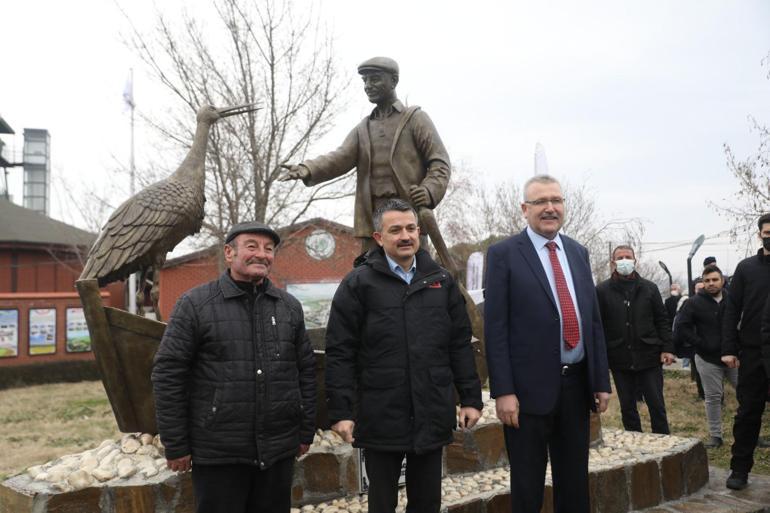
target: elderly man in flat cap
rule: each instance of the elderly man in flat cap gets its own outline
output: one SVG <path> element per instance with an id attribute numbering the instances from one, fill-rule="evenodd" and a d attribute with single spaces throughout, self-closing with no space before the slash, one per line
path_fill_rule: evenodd
<path id="1" fill-rule="evenodd" d="M 434 209 L 444 196 L 450 176 L 449 156 L 429 116 L 417 106 L 405 107 L 397 97 L 395 89 L 399 78 L 398 64 L 392 58 L 374 57 L 359 65 L 358 71 L 362 78 L 365 92 L 370 102 L 376 104 L 375 109 L 350 132 L 339 148 L 325 155 L 304 161 L 297 165 L 284 165 L 288 170 L 282 180 L 300 179 L 309 187 L 341 176 L 356 167 L 357 179 L 354 225 L 355 236 L 362 239 L 364 250 L 374 246 L 370 235 L 375 231 L 372 221 L 372 213 L 389 199 L 399 197 L 410 202 L 416 208 Z"/>
<path id="2" fill-rule="evenodd" d="M 302 307 L 295 298 L 272 284 L 268 277 L 280 239 L 276 232 L 262 223 L 248 222 L 235 225 L 227 235 L 223 254 L 229 267 L 218 279 L 194 288 L 180 297 L 173 311 L 156 356 L 152 373 L 158 430 L 165 449 L 169 468 L 176 471 L 191 470 L 197 512 L 248 513 L 289 513 L 294 459 L 307 451 L 313 439 L 315 422 L 315 371 L 313 351 L 306 335 Z"/>

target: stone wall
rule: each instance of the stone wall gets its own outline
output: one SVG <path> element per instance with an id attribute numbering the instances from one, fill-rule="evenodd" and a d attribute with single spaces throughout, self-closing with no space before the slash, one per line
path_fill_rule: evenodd
<path id="1" fill-rule="evenodd" d="M 645 508 L 692 494 L 708 482 L 708 460 L 703 444 L 693 439 L 608 431 L 605 437 L 606 445 L 591 449 L 590 470 L 590 489 L 593 513 L 619 513 Z M 141 485 L 135 479 L 123 484 L 111 484 L 69 492 L 35 491 L 30 475 L 23 474 L 5 481 L 0 487 L 0 513 L 93 513 L 190 513 L 194 511 L 192 489 L 189 474 L 175 475 Z M 492 513 L 509 511 L 507 459 L 499 423 L 485 423 L 470 432 L 456 432 L 455 441 L 446 448 L 444 460 L 443 504 L 447 512 Z M 305 513 L 328 511 L 365 511 L 366 497 L 358 494 L 359 472 L 357 451 L 348 445 L 323 444 L 322 439 L 311 452 L 297 463 L 292 493 L 295 507 Z M 546 475 L 545 513 L 553 512 L 550 472 Z M 405 501 L 401 490 L 400 501 Z"/>

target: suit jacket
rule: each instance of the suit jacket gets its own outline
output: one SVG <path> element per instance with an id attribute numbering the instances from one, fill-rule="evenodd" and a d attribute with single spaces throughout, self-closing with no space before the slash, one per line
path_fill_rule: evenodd
<path id="1" fill-rule="evenodd" d="M 517 395 L 521 412 L 536 415 L 549 414 L 556 405 L 561 384 L 561 366 L 560 345 L 562 341 L 559 311 L 540 259 L 526 231 L 522 232 L 491 246 L 487 254 L 487 263 L 485 301 L 485 340 L 492 398 L 513 393 Z M 573 239 L 560 235 L 569 263 L 581 318 L 582 335 L 588 372 L 589 387 L 585 393 L 591 396 L 596 392 L 610 392 L 607 356 L 603 331 L 587 250 Z M 595 404 L 592 398 L 588 404 Z"/>
<path id="2" fill-rule="evenodd" d="M 390 162 L 396 176 L 396 188 L 400 183 L 407 191 L 398 190 L 402 199 L 409 200 L 408 189 L 411 185 L 421 185 L 427 188 L 431 198 L 430 208 L 435 208 L 444 196 L 450 176 L 450 163 L 448 154 L 429 116 L 417 107 L 404 108 L 397 102 L 400 119 L 391 147 Z M 340 147 L 329 153 L 300 163 L 311 172 L 304 184 L 311 186 L 339 177 L 356 167 L 357 175 L 354 222 L 354 233 L 356 237 L 370 237 L 374 230 L 372 219 L 372 201 L 370 185 L 371 161 L 371 146 L 368 125 L 368 115 L 349 133 Z"/>

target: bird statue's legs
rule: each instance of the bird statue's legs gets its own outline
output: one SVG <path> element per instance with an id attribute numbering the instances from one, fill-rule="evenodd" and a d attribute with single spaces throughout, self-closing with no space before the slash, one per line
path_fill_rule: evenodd
<path id="1" fill-rule="evenodd" d="M 152 267 L 152 279 L 151 298 L 155 312 L 156 318 L 159 322 L 162 322 L 162 318 L 159 306 L 159 296 L 160 274 L 165 262 L 165 252 L 161 252 L 161 254 L 156 257 L 154 264 Z"/>
<path id="2" fill-rule="evenodd" d="M 146 268 L 140 270 L 137 274 L 136 287 L 137 289 L 135 295 L 136 302 L 137 308 L 137 315 L 144 316 L 145 290 L 148 269 Z"/>
<path id="3" fill-rule="evenodd" d="M 162 322 L 162 318 L 159 306 L 159 287 L 160 269 L 153 267 L 152 278 L 152 286 L 150 294 L 156 318 L 160 322 Z"/>

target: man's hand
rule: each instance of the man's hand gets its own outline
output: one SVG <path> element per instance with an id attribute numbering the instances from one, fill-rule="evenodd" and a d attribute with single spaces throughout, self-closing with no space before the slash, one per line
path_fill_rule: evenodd
<path id="1" fill-rule="evenodd" d="M 496 398 L 496 414 L 499 420 L 504 424 L 519 429 L 519 402 L 515 394 L 508 394 Z"/>
<path id="2" fill-rule="evenodd" d="M 610 394 L 606 392 L 596 392 L 594 395 L 598 414 L 599 413 L 603 413 L 607 410 Z"/>
<path id="3" fill-rule="evenodd" d="M 674 354 L 666 352 L 662 352 L 660 356 L 660 359 L 661 363 L 667 366 L 670 365 L 676 361 L 676 358 Z"/>
<path id="4" fill-rule="evenodd" d="M 310 175 L 309 171 L 306 167 L 301 165 L 281 164 L 281 167 L 287 170 L 287 171 L 283 176 L 279 177 L 279 181 L 300 180 L 304 180 Z"/>
<path id="5" fill-rule="evenodd" d="M 410 188 L 409 192 L 411 200 L 415 208 L 423 207 L 427 207 L 430 205 L 431 201 L 429 193 L 426 187 L 422 186 L 412 185 Z"/>
<path id="6" fill-rule="evenodd" d="M 355 422 L 351 420 L 342 420 L 338 422 L 331 426 L 331 429 L 341 437 L 345 442 L 350 443 L 354 443 L 353 433 Z"/>
<path id="7" fill-rule="evenodd" d="M 167 460 L 167 466 L 170 470 L 178 472 L 185 472 L 190 470 L 192 465 L 191 462 L 191 455 L 187 455 L 180 458 L 175 459 Z"/>
<path id="8" fill-rule="evenodd" d="M 460 428 L 465 429 L 470 429 L 477 423 L 481 416 L 481 411 L 473 407 L 461 407 L 459 414 L 459 424 Z"/>
<path id="9" fill-rule="evenodd" d="M 306 454 L 310 448 L 310 444 L 300 444 L 296 457 L 299 458 Z"/>
<path id="10" fill-rule="evenodd" d="M 726 355 L 721 357 L 721 361 L 729 368 L 739 368 L 740 364 L 739 360 L 736 356 L 732 355 Z"/>

